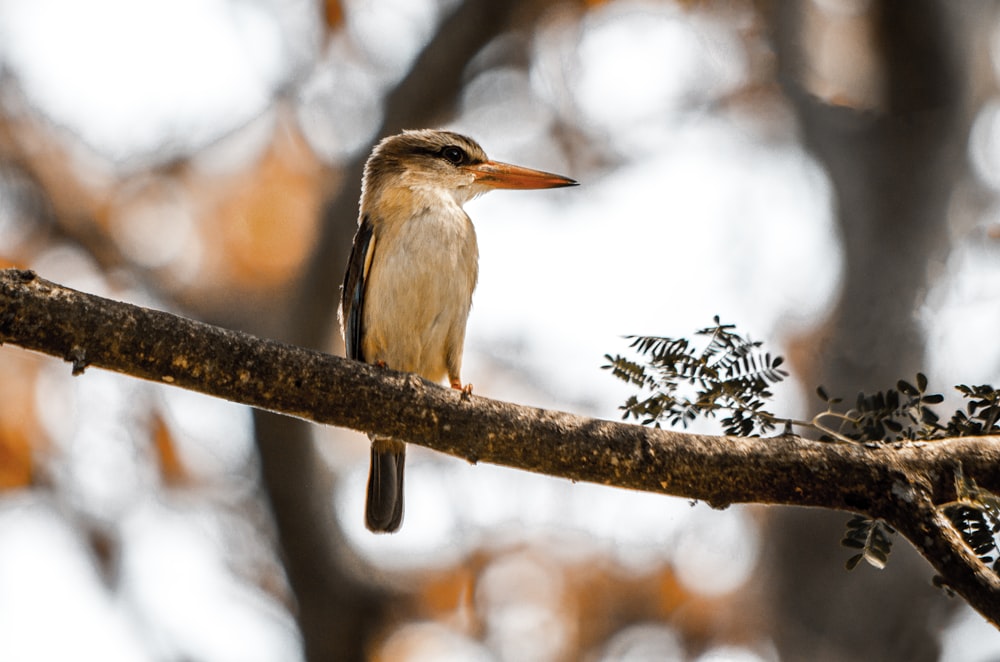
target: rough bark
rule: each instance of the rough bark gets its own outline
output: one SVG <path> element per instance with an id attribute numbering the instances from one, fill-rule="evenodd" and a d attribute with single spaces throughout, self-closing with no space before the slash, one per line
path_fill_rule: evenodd
<path id="1" fill-rule="evenodd" d="M 858 512 L 884 519 L 909 538 L 950 586 L 994 624 L 1000 624 L 1000 579 L 968 550 L 944 518 L 939 506 L 955 500 L 954 469 L 959 465 L 984 488 L 1000 492 L 1000 438 L 980 437 L 871 447 L 842 443 L 822 443 L 788 435 L 774 438 L 717 437 L 659 430 L 501 402 L 443 388 L 417 377 L 217 327 L 165 313 L 78 292 L 44 280 L 32 272 L 12 269 L 0 272 L 0 341 L 64 358 L 78 375 L 92 366 L 181 387 L 306 420 L 392 436 L 475 462 L 483 461 L 564 478 L 703 500 L 719 508 L 734 503 L 786 504 Z"/>

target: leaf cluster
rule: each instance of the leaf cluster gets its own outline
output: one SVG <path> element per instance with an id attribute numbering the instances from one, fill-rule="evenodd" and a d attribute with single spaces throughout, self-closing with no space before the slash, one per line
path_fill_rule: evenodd
<path id="1" fill-rule="evenodd" d="M 870 518 L 860 515 L 856 515 L 847 523 L 845 535 L 841 542 L 844 547 L 861 550 L 846 561 L 846 569 L 853 570 L 862 559 L 878 569 L 884 568 L 887 563 L 892 544 L 891 534 L 895 533 L 894 529 L 882 520 Z"/>
<path id="2" fill-rule="evenodd" d="M 945 428 L 947 436 L 979 436 L 1000 433 L 1000 390 L 994 388 L 990 385 L 957 385 L 956 388 L 967 402 L 965 410 L 957 410 Z"/>
<path id="3" fill-rule="evenodd" d="M 839 398 L 830 398 L 823 387 L 817 387 L 817 394 L 827 405 L 827 409 L 816 416 L 812 422 L 823 432 L 821 439 L 829 441 L 837 440 L 852 441 L 871 444 L 931 439 L 940 436 L 944 429 L 939 423 L 940 417 L 930 406 L 942 403 L 944 398 L 941 394 L 927 393 L 928 381 L 924 373 L 918 373 L 914 384 L 900 379 L 895 388 L 868 394 L 862 392 L 857 395 L 854 407 L 844 412 L 837 412 L 834 407 L 843 401 Z M 828 427 L 829 420 L 835 422 L 835 427 Z"/>
<path id="4" fill-rule="evenodd" d="M 914 382 L 898 380 L 895 387 L 871 393 L 858 393 L 853 407 L 841 412 L 842 399 L 830 397 L 822 386 L 816 389 L 827 408 L 808 421 L 779 418 L 765 407 L 772 395 L 771 386 L 786 377 L 782 358 L 761 350 L 761 343 L 742 336 L 716 316 L 713 325 L 695 332 L 700 343 L 681 338 L 630 336 L 630 346 L 639 356 L 639 360 L 605 354 L 608 369 L 616 377 L 640 388 L 639 394 L 630 396 L 622 407 L 624 419 L 634 418 L 646 425 L 688 425 L 700 417 L 712 419 L 725 412 L 720 421 L 727 434 L 746 436 L 765 434 L 780 425 L 806 427 L 818 432 L 821 440 L 855 443 L 867 446 L 914 441 L 931 441 L 949 437 L 1000 434 L 1000 390 L 990 385 L 955 386 L 966 402 L 944 425 L 934 407 L 944 402 L 944 395 L 928 392 L 928 378 L 919 372 Z M 1000 498 L 977 485 L 956 468 L 956 501 L 941 507 L 968 546 L 981 561 L 1000 573 Z M 885 521 L 858 514 L 848 522 L 842 545 L 859 551 L 846 562 L 851 570 L 863 560 L 878 569 L 886 566 L 894 531 Z"/>
<path id="5" fill-rule="evenodd" d="M 942 394 L 927 393 L 928 381 L 924 374 L 918 373 L 914 384 L 900 379 L 896 388 L 869 394 L 859 393 L 854 408 L 842 413 L 833 409 L 841 400 L 829 397 L 822 387 L 817 389 L 818 396 L 827 403 L 827 410 L 814 418 L 815 425 L 826 433 L 820 438 L 828 440 L 840 439 L 870 444 L 877 444 L 915 440 L 930 441 L 948 437 L 996 434 L 1000 431 L 1000 391 L 989 385 L 960 385 L 956 387 L 966 401 L 965 409 L 957 409 L 945 426 L 940 423 L 940 417 L 931 407 L 944 401 Z M 956 502 L 942 507 L 943 511 L 964 541 L 983 563 L 1000 572 L 1000 550 L 997 546 L 997 538 L 1000 534 L 1000 497 L 980 488 L 957 467 L 956 472 Z M 863 550 L 848 560 L 847 567 L 852 570 L 862 559 L 879 569 L 884 568 L 890 548 L 888 535 L 894 532 L 881 521 L 858 515 L 849 522 L 842 545 Z M 831 418 L 838 422 L 836 429 L 826 427 L 825 422 Z"/>
<path id="6" fill-rule="evenodd" d="M 686 427 L 699 417 L 715 418 L 721 413 L 727 414 L 719 420 L 727 434 L 747 436 L 762 434 L 773 430 L 780 421 L 763 406 L 772 396 L 771 387 L 789 374 L 780 367 L 784 359 L 761 350 L 761 344 L 737 333 L 734 325 L 721 323 L 717 315 L 713 325 L 695 332 L 701 342 L 693 342 L 687 339 L 649 336 L 629 336 L 630 347 L 643 359 L 643 363 L 618 355 L 604 355 L 608 362 L 603 368 L 611 371 L 615 377 L 639 387 L 640 395 L 630 396 L 622 407 L 624 419 L 634 418 L 643 424 L 659 426 L 663 422 Z"/>

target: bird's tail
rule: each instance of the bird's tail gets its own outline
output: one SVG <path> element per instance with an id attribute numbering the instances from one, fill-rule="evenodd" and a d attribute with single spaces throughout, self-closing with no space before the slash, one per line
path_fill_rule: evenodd
<path id="1" fill-rule="evenodd" d="M 403 481 L 406 446 L 404 442 L 386 437 L 376 437 L 372 436 L 370 468 L 367 490 L 366 515 L 366 527 L 374 532 L 392 533 L 399 529 L 403 514 Z"/>

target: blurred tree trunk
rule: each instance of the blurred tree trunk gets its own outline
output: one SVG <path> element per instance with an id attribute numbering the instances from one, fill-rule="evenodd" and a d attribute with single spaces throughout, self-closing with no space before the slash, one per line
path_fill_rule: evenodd
<path id="1" fill-rule="evenodd" d="M 916 311 L 929 284 L 932 261 L 944 258 L 948 239 L 946 227 L 949 198 L 962 171 L 967 131 L 966 111 L 967 46 L 958 24 L 962 13 L 983 13 L 984 3 L 950 4 L 944 0 L 883 0 L 871 6 L 871 44 L 883 91 L 874 111 L 830 105 L 804 89 L 806 50 L 816 44 L 802 35 L 805 2 L 776 4 L 771 19 L 782 83 L 799 116 L 804 143 L 827 170 L 833 184 L 845 258 L 844 282 L 840 300 L 817 344 L 817 360 L 810 377 L 827 387 L 828 392 L 851 402 L 858 391 L 891 388 L 900 377 L 910 379 L 924 364 L 924 343 Z M 782 659 L 827 662 L 844 660 L 929 661 L 938 658 L 937 633 L 949 607 L 943 595 L 931 586 L 930 569 L 904 541 L 899 541 L 885 571 L 862 567 L 849 574 L 842 567 L 849 554 L 838 545 L 846 519 L 843 515 L 791 509 L 774 512 L 765 557 L 773 565 L 766 574 L 775 609 L 776 637 Z"/>
<path id="2" fill-rule="evenodd" d="M 376 632 L 387 625 L 387 617 L 398 596 L 356 574 L 358 568 L 346 568 L 345 540 L 335 521 L 332 500 L 335 477 L 323 468 L 314 448 L 309 423 L 256 410 L 254 415 L 264 480 L 277 525 L 280 544 L 291 587 L 297 601 L 298 618 L 307 658 L 310 662 L 365 659 Z M 463 85 L 466 65 L 481 49 L 515 23 L 530 22 L 552 3 L 509 0 L 486 2 L 471 0 L 459 4 L 444 20 L 411 69 L 384 101 L 384 119 L 378 137 L 444 122 L 453 113 Z M 317 245 L 287 311 L 271 311 L 285 321 L 277 337 L 298 346 L 326 349 L 336 317 L 339 290 L 356 225 L 362 168 L 368 153 L 360 153 L 343 166 L 343 185 L 326 204 Z"/>

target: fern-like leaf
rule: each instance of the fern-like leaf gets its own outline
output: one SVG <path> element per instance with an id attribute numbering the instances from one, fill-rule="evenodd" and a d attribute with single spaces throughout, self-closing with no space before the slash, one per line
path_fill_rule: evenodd
<path id="1" fill-rule="evenodd" d="M 861 551 L 847 559 L 846 566 L 847 570 L 852 570 L 863 560 L 877 569 L 883 569 L 887 563 L 888 557 L 891 552 L 892 540 L 889 536 L 896 532 L 882 520 L 869 518 L 861 515 L 856 515 L 847 523 L 845 535 L 841 542 L 843 546 Z"/>
<path id="2" fill-rule="evenodd" d="M 722 323 L 716 316 L 713 325 L 697 331 L 695 336 L 706 339 L 701 344 L 684 339 L 654 336 L 631 336 L 629 346 L 642 358 L 642 362 L 621 356 L 606 355 L 607 363 L 604 367 L 617 377 L 649 393 L 648 397 L 633 396 L 621 407 L 624 418 L 633 418 L 647 425 L 668 424 L 686 426 L 699 418 L 715 418 L 718 413 L 725 413 L 721 423 L 726 434 L 745 436 L 770 432 L 781 422 L 765 408 L 765 403 L 773 396 L 769 388 L 789 375 L 782 367 L 783 359 L 761 350 L 761 344 L 737 333 L 734 325 Z"/>
<path id="3" fill-rule="evenodd" d="M 998 535 L 1000 535 L 1000 497 L 986 489 L 980 487 L 972 478 L 965 475 L 960 464 L 955 469 L 956 502 L 945 506 L 943 510 L 965 542 L 981 561 L 995 570 L 1000 570 L 1000 548 L 998 548 Z"/>

